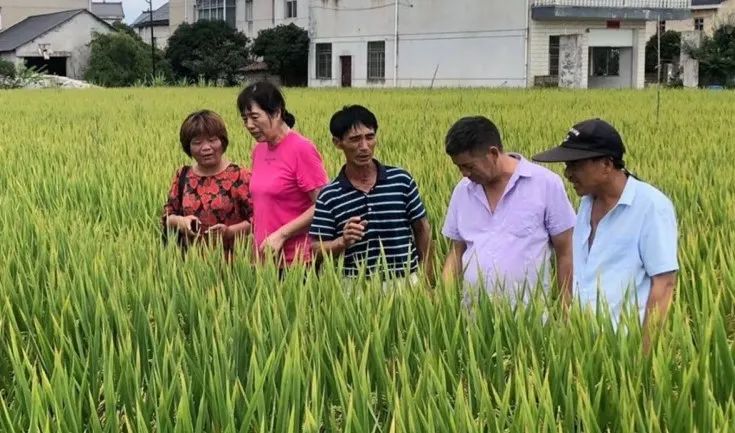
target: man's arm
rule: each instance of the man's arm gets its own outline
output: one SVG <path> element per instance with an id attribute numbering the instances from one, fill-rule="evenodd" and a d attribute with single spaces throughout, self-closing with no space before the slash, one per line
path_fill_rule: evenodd
<path id="1" fill-rule="evenodd" d="M 433 262 L 431 258 L 431 246 L 432 238 L 431 227 L 428 218 L 424 217 L 412 223 L 412 228 L 418 251 L 420 264 L 424 267 L 424 271 L 430 282 L 433 282 Z"/>
<path id="2" fill-rule="evenodd" d="M 445 284 L 449 284 L 455 281 L 459 277 L 461 276 L 462 266 L 462 256 L 466 250 L 467 247 L 465 242 L 453 240 L 443 268 L 443 277 Z"/>
<path id="3" fill-rule="evenodd" d="M 645 316 L 643 324 L 643 345 L 645 353 L 650 350 L 651 338 L 658 324 L 663 324 L 667 316 L 673 298 L 673 294 L 676 286 L 677 272 L 673 271 L 653 276 L 651 290 L 647 302 Z"/>
<path id="4" fill-rule="evenodd" d="M 551 237 L 551 242 L 555 252 L 557 280 L 561 298 L 564 306 L 568 308 L 571 304 L 573 296 L 572 289 L 573 267 L 573 252 L 572 229 L 569 229 L 559 234 Z"/>
<path id="5" fill-rule="evenodd" d="M 346 249 L 358 242 L 364 237 L 364 228 L 368 224 L 359 217 L 352 217 L 347 222 L 341 236 L 335 239 L 327 241 L 321 239 L 312 232 L 312 236 L 315 240 L 312 241 L 312 252 L 319 258 L 326 256 L 338 256 L 343 253 Z"/>

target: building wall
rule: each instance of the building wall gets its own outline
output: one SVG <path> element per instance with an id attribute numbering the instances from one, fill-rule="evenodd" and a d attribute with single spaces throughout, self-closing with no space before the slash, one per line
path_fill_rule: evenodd
<path id="1" fill-rule="evenodd" d="M 88 45 L 92 37 L 92 32 L 109 33 L 112 29 L 90 15 L 86 14 L 81 14 L 50 32 L 20 47 L 16 51 L 17 57 L 39 57 L 39 44 L 49 44 L 47 48 L 51 53 L 56 52 L 68 54 L 67 63 L 67 76 L 76 79 L 82 79 L 88 67 L 91 50 Z"/>
<path id="2" fill-rule="evenodd" d="M 281 25 L 286 25 L 293 23 L 303 28 L 308 28 L 309 20 L 310 4 L 311 0 L 297 0 L 297 16 L 294 18 L 286 18 L 286 4 L 285 0 L 253 0 L 253 12 L 251 21 L 246 21 L 246 11 L 245 0 L 237 0 L 237 19 L 236 24 L 238 29 L 247 35 L 250 39 L 257 37 L 259 31 Z"/>
<path id="3" fill-rule="evenodd" d="M 694 25 L 695 18 L 703 18 L 704 31 L 706 35 L 711 35 L 716 28 L 720 25 L 727 22 L 735 23 L 735 0 L 728 0 L 721 4 L 719 9 L 698 9 L 692 10 L 692 18 L 687 20 L 666 21 L 666 30 L 672 30 L 680 32 L 695 30 Z M 656 34 L 657 22 L 653 21 L 647 24 L 646 32 L 649 38 Z"/>
<path id="4" fill-rule="evenodd" d="M 307 28 L 309 23 L 310 0 L 297 0 L 297 18 L 286 18 L 286 0 L 253 0 L 253 7 L 252 20 L 246 20 L 246 0 L 236 0 L 236 27 L 252 39 L 256 37 L 259 31 L 283 24 L 293 23 L 303 28 Z M 169 0 L 169 21 L 170 33 L 173 33 L 178 26 L 184 22 L 192 23 L 197 18 L 193 0 Z"/>
<path id="5" fill-rule="evenodd" d="M 168 40 L 170 36 L 170 26 L 154 26 L 153 31 L 153 35 L 157 48 L 164 50 L 167 46 Z M 144 42 L 150 44 L 151 33 L 150 32 L 150 27 L 139 27 L 134 30 L 142 38 Z"/>
<path id="6" fill-rule="evenodd" d="M 87 9 L 89 6 L 89 0 L 0 0 L 0 18 L 1 16 L 0 30 L 6 29 L 30 16 L 57 12 L 75 9 Z"/>
<path id="7" fill-rule="evenodd" d="M 183 23 L 186 22 L 192 23 L 194 19 L 194 0 L 169 0 L 169 21 L 170 35 Z"/>
<path id="8" fill-rule="evenodd" d="M 606 29 L 606 21 L 567 21 L 541 22 L 532 20 L 530 24 L 529 67 L 529 74 L 528 85 L 533 86 L 535 76 L 549 75 L 549 37 L 553 35 L 566 35 L 586 33 L 590 30 L 599 30 Z M 620 28 L 624 32 L 632 32 L 632 52 L 631 67 L 633 71 L 633 83 L 636 88 L 644 88 L 646 28 L 645 22 L 622 22 Z M 585 60 L 583 68 L 587 71 L 589 63 Z M 591 46 L 596 45 L 592 41 Z"/>
<path id="9" fill-rule="evenodd" d="M 398 86 L 452 86 L 525 86 L 526 21 L 528 16 L 525 2 L 509 2 L 505 0 L 468 0 L 460 8 L 456 3 L 443 0 L 427 0 L 400 3 L 397 71 L 395 61 L 395 2 L 391 0 L 358 0 L 349 2 L 326 0 L 312 6 L 312 32 L 310 52 L 309 86 L 340 86 L 340 56 L 352 56 L 352 85 L 357 87 L 370 86 L 392 86 L 396 73 Z M 381 82 L 367 82 L 367 41 L 385 41 L 385 80 Z M 317 43 L 332 43 L 332 78 L 327 80 L 316 79 L 315 47 Z"/>

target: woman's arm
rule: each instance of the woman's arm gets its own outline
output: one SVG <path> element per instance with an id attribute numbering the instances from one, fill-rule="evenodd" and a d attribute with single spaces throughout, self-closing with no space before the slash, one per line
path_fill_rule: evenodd
<path id="1" fill-rule="evenodd" d="M 312 222 L 314 214 L 316 200 L 321 188 L 318 188 L 308 193 L 311 200 L 312 204 L 306 211 L 288 223 L 285 224 L 266 238 L 260 246 L 261 250 L 269 247 L 275 251 L 280 251 L 287 240 L 308 229 Z"/>

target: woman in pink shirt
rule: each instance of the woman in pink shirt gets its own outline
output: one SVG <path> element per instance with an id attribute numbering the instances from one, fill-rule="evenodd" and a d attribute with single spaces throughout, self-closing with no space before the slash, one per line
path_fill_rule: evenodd
<path id="1" fill-rule="evenodd" d="M 239 95 L 237 104 L 246 128 L 256 141 L 252 154 L 250 189 L 254 211 L 253 216 L 253 228 L 259 259 L 268 251 L 276 253 L 280 268 L 298 262 L 311 263 L 311 254 L 308 230 L 313 218 L 315 201 L 319 192 L 329 181 L 321 156 L 313 143 L 292 129 L 295 123 L 295 117 L 287 111 L 283 95 L 272 83 L 258 82 L 247 87 Z"/>

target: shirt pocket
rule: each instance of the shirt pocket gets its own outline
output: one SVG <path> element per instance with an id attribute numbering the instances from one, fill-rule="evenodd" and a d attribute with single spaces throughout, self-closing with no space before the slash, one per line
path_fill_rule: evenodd
<path id="1" fill-rule="evenodd" d="M 523 238 L 531 236 L 544 227 L 544 218 L 543 209 L 539 208 L 523 208 L 508 213 L 504 221 L 506 231 L 518 238 Z"/>

